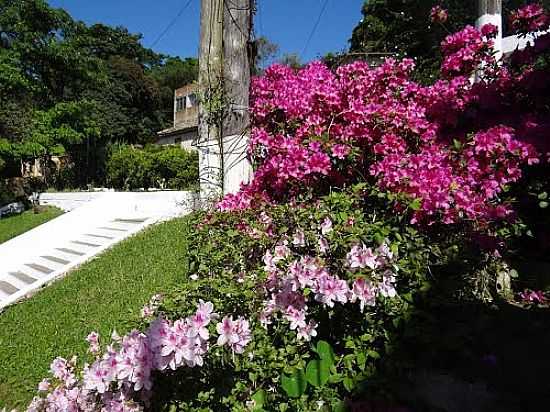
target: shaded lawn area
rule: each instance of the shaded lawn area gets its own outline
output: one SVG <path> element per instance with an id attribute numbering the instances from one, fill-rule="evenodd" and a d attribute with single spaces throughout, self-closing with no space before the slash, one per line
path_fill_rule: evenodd
<path id="1" fill-rule="evenodd" d="M 88 347 L 85 339 L 90 331 L 98 331 L 102 337 L 109 338 L 113 329 L 122 334 L 135 326 L 139 319 L 141 307 L 156 293 L 167 291 L 186 278 L 186 218 L 179 218 L 150 228 L 122 242 L 98 257 L 70 273 L 63 279 L 46 288 L 30 299 L 7 309 L 0 317 L 0 407 L 21 408 L 27 405 L 36 392 L 37 385 L 43 377 L 49 377 L 49 365 L 56 356 L 69 357 L 74 354 L 85 355 Z"/>
<path id="2" fill-rule="evenodd" d="M 31 210 L 26 211 L 19 215 L 9 217 L 0 219 L 0 244 L 5 242 L 38 226 L 63 214 L 63 211 L 54 207 L 47 207 L 39 213 L 35 213 Z"/>

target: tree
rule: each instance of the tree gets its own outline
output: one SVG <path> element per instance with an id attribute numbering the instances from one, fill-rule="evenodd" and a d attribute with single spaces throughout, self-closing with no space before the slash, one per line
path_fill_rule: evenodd
<path id="1" fill-rule="evenodd" d="M 466 25 L 474 25 L 478 17 L 477 2 L 473 0 L 466 1 L 462 0 L 371 0 L 365 2 L 362 9 L 363 19 L 354 29 L 350 42 L 350 53 L 357 53 L 357 57 L 368 59 L 370 53 L 381 53 L 398 57 L 413 57 L 417 59 L 417 67 L 416 78 L 425 83 L 432 83 L 437 77 L 441 59 L 439 48 L 441 42 L 449 33 L 457 31 Z M 430 21 L 431 8 L 438 5 L 448 11 L 448 19 L 444 25 Z M 525 2 L 521 0 L 503 0 L 503 8 L 505 12 L 515 9 Z M 550 5 L 550 0 L 544 0 L 543 4 Z"/>
<path id="2" fill-rule="evenodd" d="M 302 67 L 304 63 L 302 63 L 299 55 L 295 53 L 285 53 L 278 61 L 279 63 L 290 67 L 294 69 L 298 69 Z"/>
<path id="3" fill-rule="evenodd" d="M 253 68 L 254 74 L 261 74 L 266 67 L 274 60 L 279 53 L 279 46 L 275 43 L 271 42 L 268 38 L 264 36 L 259 36 L 254 42 L 255 53 L 254 60 L 254 66 Z"/>
<path id="4" fill-rule="evenodd" d="M 174 90 L 190 83 L 197 81 L 198 77 L 198 60 L 195 58 L 188 58 L 182 59 L 178 57 L 169 57 L 163 60 L 161 64 L 157 65 L 148 71 L 148 75 L 156 81 L 159 88 L 161 109 L 160 109 L 163 125 L 168 126 L 172 120 L 173 108 Z"/>
<path id="5" fill-rule="evenodd" d="M 144 143 L 151 142 L 157 132 L 171 122 L 173 89 L 197 78 L 197 59 L 179 59 L 159 54 L 141 44 L 142 35 L 130 33 L 126 28 L 95 24 L 90 26 L 75 20 L 65 11 L 51 7 L 43 0 L 0 0 L 0 139 L 3 139 L 2 164 L 13 164 L 23 157 L 67 153 L 77 162 L 92 166 L 76 168 L 84 173 L 74 184 L 78 185 L 101 180 L 102 158 L 106 146 L 113 142 Z M 57 127 L 60 110 L 77 115 L 71 108 L 83 108 L 78 111 L 78 125 L 63 116 L 67 129 Z M 79 128 L 84 124 L 93 124 L 98 133 L 88 134 Z M 69 129 L 84 134 L 78 139 L 64 139 Z"/>

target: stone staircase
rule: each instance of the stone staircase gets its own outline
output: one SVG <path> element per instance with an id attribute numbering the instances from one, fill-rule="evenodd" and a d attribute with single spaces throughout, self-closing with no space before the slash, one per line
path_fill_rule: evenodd
<path id="1" fill-rule="evenodd" d="M 124 239 L 159 221 L 188 213 L 192 209 L 189 205 L 175 200 L 173 191 L 169 197 L 160 193 L 143 196 L 128 196 L 128 194 L 110 193 L 100 198 L 92 200 L 81 206 L 18 237 L 0 245 L 0 310 L 24 298 L 29 297 L 42 287 L 63 276 L 73 268 L 81 264 Z"/>

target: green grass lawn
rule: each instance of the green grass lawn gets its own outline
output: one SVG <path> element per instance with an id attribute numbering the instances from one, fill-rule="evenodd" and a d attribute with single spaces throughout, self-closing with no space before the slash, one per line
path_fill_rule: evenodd
<path id="1" fill-rule="evenodd" d="M 85 354 L 87 350 L 85 339 L 90 331 L 98 331 L 103 337 L 108 337 L 114 328 L 121 334 L 129 330 L 139 318 L 140 309 L 153 294 L 168 290 L 177 283 L 184 281 L 186 269 L 186 218 L 173 220 L 150 228 L 122 242 L 100 256 L 70 273 L 63 279 L 46 288 L 30 299 L 7 309 L 0 317 L 0 407 L 21 408 L 30 401 L 40 380 L 48 375 L 50 362 L 57 356 L 67 357 L 76 354 Z"/>
<path id="2" fill-rule="evenodd" d="M 48 207 L 43 211 L 35 214 L 33 210 L 27 211 L 19 215 L 13 216 L 6 218 L 0 219 L 0 244 L 5 242 L 38 226 L 52 219 L 57 217 L 63 213 L 63 211 L 54 207 Z"/>

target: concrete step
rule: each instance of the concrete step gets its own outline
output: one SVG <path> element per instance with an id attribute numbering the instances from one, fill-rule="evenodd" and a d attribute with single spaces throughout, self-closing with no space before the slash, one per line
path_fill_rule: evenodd
<path id="1" fill-rule="evenodd" d="M 55 271 L 55 269 L 53 269 L 47 266 L 42 265 L 42 264 L 32 262 L 30 263 L 26 263 L 24 266 L 28 268 L 31 273 L 34 273 L 40 275 L 40 277 L 44 277 L 45 275 L 49 275 Z"/>
<path id="2" fill-rule="evenodd" d="M 8 296 L 13 294 L 21 290 L 12 284 L 6 281 L 2 280 L 1 282 L 0 280 L 0 291 L 4 296 Z"/>
<path id="3" fill-rule="evenodd" d="M 60 257 L 51 255 L 45 255 L 40 257 L 42 258 L 42 259 L 47 261 L 52 262 L 55 264 L 62 265 L 67 265 L 71 262 L 70 261 Z"/>
<path id="4" fill-rule="evenodd" d="M 89 249 L 97 248 L 101 246 L 101 244 L 96 242 L 94 243 L 90 242 L 92 241 L 77 240 L 73 240 L 75 241 L 71 241 L 71 243 L 79 246 L 82 248 L 87 248 L 89 252 Z"/>
<path id="5" fill-rule="evenodd" d="M 188 213 L 191 208 L 175 201 L 188 198 L 181 193 L 107 193 L 75 207 L 73 210 L 12 240 L 0 245 L 0 311 L 7 306 L 32 295 L 35 290 L 63 276 L 76 266 L 95 256 L 124 239 L 153 223 Z"/>
<path id="6" fill-rule="evenodd" d="M 76 249 L 78 248 L 56 248 L 56 251 L 65 255 L 66 256 L 84 256 L 86 253 L 79 250 Z"/>

